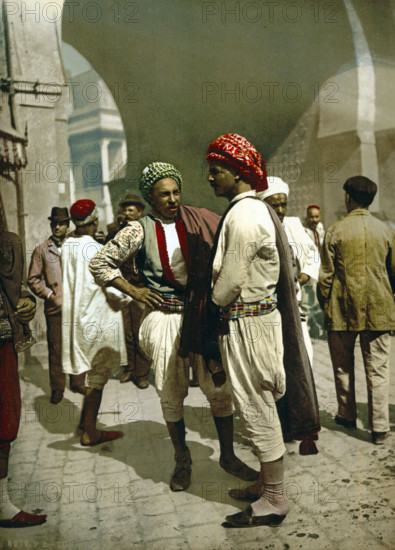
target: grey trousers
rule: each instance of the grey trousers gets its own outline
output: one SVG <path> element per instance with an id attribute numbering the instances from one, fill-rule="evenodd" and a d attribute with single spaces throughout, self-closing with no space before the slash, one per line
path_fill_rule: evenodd
<path id="1" fill-rule="evenodd" d="M 347 420 L 355 420 L 357 416 L 355 393 L 354 350 L 357 337 L 359 336 L 367 384 L 368 402 L 368 415 L 369 429 L 378 432 L 389 432 L 389 407 L 388 403 L 389 383 L 389 357 L 391 342 L 390 332 L 370 331 L 353 332 L 349 331 L 328 331 L 328 341 L 334 372 L 338 406 L 338 415 Z"/>

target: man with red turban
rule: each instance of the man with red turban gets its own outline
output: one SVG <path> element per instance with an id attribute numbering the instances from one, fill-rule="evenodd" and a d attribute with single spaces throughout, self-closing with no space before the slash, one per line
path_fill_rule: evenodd
<path id="1" fill-rule="evenodd" d="M 247 527 L 281 522 L 289 511 L 289 504 L 284 491 L 283 457 L 285 450 L 282 431 L 295 433 L 302 439 L 301 454 L 317 453 L 312 440 L 305 441 L 313 429 L 319 430 L 318 409 L 310 367 L 303 339 L 291 261 L 286 252 L 288 245 L 284 230 L 274 211 L 257 196 L 257 192 L 264 192 L 268 187 L 264 161 L 253 145 L 237 134 L 222 135 L 209 145 L 207 159 L 210 166 L 208 180 L 217 197 L 225 197 L 230 203 L 220 223 L 213 245 L 211 297 L 213 306 L 217 306 L 220 328 L 218 341 L 226 376 L 230 384 L 235 406 L 245 426 L 261 464 L 260 479 L 245 489 L 230 491 L 229 495 L 238 500 L 245 500 L 252 503 L 245 511 L 226 517 L 227 522 L 235 526 Z M 284 394 L 290 371 L 295 379 L 287 391 L 287 397 L 281 398 L 282 407 L 276 407 L 276 403 Z M 302 387 L 303 403 L 302 412 L 295 414 L 302 402 L 294 389 L 299 383 Z M 287 346 L 283 348 L 284 333 Z M 286 367 L 292 361 L 292 370 Z"/>
<path id="2" fill-rule="evenodd" d="M 222 219 L 217 233 L 212 266 L 212 300 L 220 309 L 223 329 L 219 338 L 219 345 L 226 374 L 231 386 L 235 407 L 243 421 L 261 464 L 261 472 L 258 481 L 246 489 L 231 491 L 229 495 L 253 502 L 245 511 L 226 517 L 228 522 L 236 526 L 253 526 L 282 521 L 289 511 L 289 504 L 285 496 L 283 480 L 283 457 L 285 450 L 280 423 L 275 403 L 285 392 L 285 374 L 283 364 L 283 349 L 281 329 L 281 317 L 277 307 L 275 292 L 280 270 L 279 259 L 275 245 L 276 239 L 275 228 L 266 205 L 256 197 L 256 191 L 264 191 L 267 187 L 265 164 L 259 153 L 246 139 L 236 134 L 228 134 L 219 137 L 208 147 L 209 182 L 217 197 L 225 197 L 230 204 Z M 250 414 L 251 410 L 259 412 L 259 422 Z"/>

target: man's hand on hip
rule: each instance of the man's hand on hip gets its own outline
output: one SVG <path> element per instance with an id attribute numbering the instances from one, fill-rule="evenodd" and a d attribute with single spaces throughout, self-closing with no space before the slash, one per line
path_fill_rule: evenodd
<path id="1" fill-rule="evenodd" d="M 111 281 L 111 285 L 121 291 L 130 296 L 135 300 L 143 303 L 147 305 L 152 308 L 156 308 L 163 302 L 163 298 L 159 292 L 152 290 L 147 287 L 137 287 L 131 284 L 127 281 L 121 277 L 117 277 Z"/>

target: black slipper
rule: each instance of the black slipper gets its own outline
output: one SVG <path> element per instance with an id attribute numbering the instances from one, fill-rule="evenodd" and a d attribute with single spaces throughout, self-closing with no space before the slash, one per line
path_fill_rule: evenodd
<path id="1" fill-rule="evenodd" d="M 253 516 L 253 511 L 250 505 L 244 511 L 225 517 L 227 523 L 235 527 L 247 528 L 249 527 L 269 525 L 279 525 L 283 521 L 286 516 L 284 515 L 271 514 L 263 516 Z"/>

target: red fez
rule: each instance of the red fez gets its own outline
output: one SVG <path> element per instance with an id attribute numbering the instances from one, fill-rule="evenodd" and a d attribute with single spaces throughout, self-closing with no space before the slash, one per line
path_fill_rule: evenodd
<path id="1" fill-rule="evenodd" d="M 250 184 L 252 188 L 259 192 L 266 190 L 268 186 L 267 181 L 267 174 L 265 164 L 260 154 L 250 142 L 245 138 L 237 134 L 225 134 L 218 138 L 209 145 L 206 159 L 207 162 L 216 161 L 226 163 L 235 169 L 246 182 Z"/>
<path id="2" fill-rule="evenodd" d="M 88 199 L 82 199 L 77 201 L 71 206 L 70 210 L 70 214 L 73 222 L 78 226 L 82 225 L 86 225 L 91 222 L 98 217 L 97 216 L 96 205 L 92 200 Z"/>
<path id="3" fill-rule="evenodd" d="M 307 208 L 307 210 L 314 208 L 320 210 L 320 207 L 317 205 L 309 205 Z"/>

